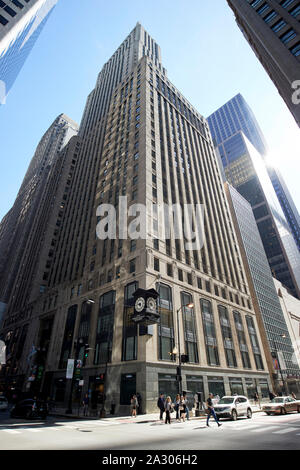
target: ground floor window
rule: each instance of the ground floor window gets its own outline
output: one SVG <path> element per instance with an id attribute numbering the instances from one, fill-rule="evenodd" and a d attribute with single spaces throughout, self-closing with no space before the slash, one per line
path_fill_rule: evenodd
<path id="1" fill-rule="evenodd" d="M 253 399 L 255 394 L 257 393 L 257 390 L 255 382 L 253 379 L 246 379 L 246 395 L 249 399 Z"/>
<path id="2" fill-rule="evenodd" d="M 66 379 L 62 378 L 61 378 L 54 380 L 54 400 L 57 402 L 64 402 L 65 396 L 66 383 Z"/>
<path id="3" fill-rule="evenodd" d="M 261 394 L 262 398 L 269 398 L 269 387 L 267 381 L 261 380 L 259 382 L 261 390 Z"/>
<path id="4" fill-rule="evenodd" d="M 205 401 L 204 392 L 203 377 L 193 376 L 186 376 L 187 390 L 188 398 L 192 399 L 191 400 L 191 403 L 194 403 L 194 398 L 195 394 L 197 394 L 201 393 L 202 402 L 204 402 Z"/>
<path id="5" fill-rule="evenodd" d="M 242 379 L 236 378 L 230 378 L 230 386 L 231 394 L 233 395 L 235 394 L 240 395 L 244 395 L 244 390 L 243 386 Z"/>
<path id="6" fill-rule="evenodd" d="M 165 397 L 170 396 L 173 402 L 175 400 L 176 396 L 178 393 L 178 383 L 176 380 L 176 375 L 160 374 L 158 376 L 158 391 L 157 395 L 158 397 L 160 393 L 164 393 Z"/>
<path id="7" fill-rule="evenodd" d="M 88 387 L 91 409 L 93 410 L 97 409 L 97 405 L 99 405 L 103 404 L 104 398 L 104 386 L 105 374 L 101 374 L 97 376 L 91 376 L 89 379 L 89 389 Z"/>
<path id="8" fill-rule="evenodd" d="M 214 396 L 219 395 L 220 399 L 221 398 L 225 395 L 224 381 L 222 377 L 208 377 L 208 381 L 209 393 L 212 393 Z"/>
<path id="9" fill-rule="evenodd" d="M 136 394 L 136 374 L 122 374 L 121 376 L 120 393 L 120 405 L 130 405 L 130 402 L 133 395 Z"/>

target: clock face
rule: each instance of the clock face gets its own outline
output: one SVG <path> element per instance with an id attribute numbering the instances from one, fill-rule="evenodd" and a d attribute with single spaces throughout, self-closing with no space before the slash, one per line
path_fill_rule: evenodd
<path id="1" fill-rule="evenodd" d="M 142 297 L 140 297 L 136 300 L 135 305 L 135 309 L 137 312 L 141 312 L 144 309 L 145 305 L 145 299 Z"/>
<path id="2" fill-rule="evenodd" d="M 147 301 L 147 308 L 152 311 L 156 311 L 156 302 L 154 298 L 150 297 L 149 297 Z"/>

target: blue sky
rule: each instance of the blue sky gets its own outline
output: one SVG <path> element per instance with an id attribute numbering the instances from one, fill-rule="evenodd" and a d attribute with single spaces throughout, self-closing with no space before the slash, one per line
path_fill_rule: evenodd
<path id="1" fill-rule="evenodd" d="M 167 70 L 169 78 L 190 102 L 206 117 L 240 91 L 252 108 L 262 129 L 270 149 L 270 156 L 282 172 L 298 208 L 300 208 L 300 187 L 299 183 L 300 165 L 300 135 L 299 130 L 272 82 L 257 59 L 235 23 L 233 13 L 224 0 L 59 0 L 57 5 L 29 57 L 8 97 L 6 105 L 0 107 L 0 163 L 0 220 L 12 205 L 39 140 L 57 115 L 63 112 L 79 123 L 82 115 L 87 96 L 94 86 L 100 70 L 139 20 L 161 46 L 163 63 Z"/>

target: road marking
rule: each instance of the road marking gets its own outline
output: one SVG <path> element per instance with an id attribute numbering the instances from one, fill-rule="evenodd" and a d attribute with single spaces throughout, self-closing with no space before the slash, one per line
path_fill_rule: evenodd
<path id="1" fill-rule="evenodd" d="M 234 429 L 235 430 L 240 431 L 244 429 L 246 430 L 253 429 L 260 427 L 260 425 L 246 425 L 242 426 L 236 427 L 231 426 L 230 429 Z M 225 428 L 228 429 L 230 428 Z"/>
<path id="2" fill-rule="evenodd" d="M 288 428 L 278 431 L 273 432 L 272 434 L 285 434 L 293 431 L 297 431 L 298 429 L 293 427 L 289 427 L 291 428 Z"/>
<path id="3" fill-rule="evenodd" d="M 265 427 L 258 429 L 256 429 L 250 432 L 254 432 L 258 433 L 261 432 L 270 431 L 274 429 L 276 429 L 280 426 L 268 426 L 270 427 Z"/>
<path id="4" fill-rule="evenodd" d="M 43 430 L 36 429 L 32 429 L 24 428 L 23 430 L 28 432 L 37 433 L 43 432 Z"/>
<path id="5" fill-rule="evenodd" d="M 6 432 L 12 434 L 20 434 L 21 432 L 20 431 L 12 430 L 6 430 L 4 429 L 1 431 Z"/>

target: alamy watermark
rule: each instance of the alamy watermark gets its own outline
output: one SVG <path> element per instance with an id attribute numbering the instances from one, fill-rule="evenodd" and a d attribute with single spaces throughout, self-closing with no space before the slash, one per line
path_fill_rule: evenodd
<path id="1" fill-rule="evenodd" d="M 117 208 L 113 205 L 109 204 L 102 204 L 98 206 L 96 213 L 98 220 L 96 231 L 97 236 L 99 240 L 114 239 L 125 240 L 129 239 L 133 240 L 142 239 L 156 239 L 165 240 L 172 239 L 183 240 L 185 250 L 200 250 L 204 244 L 204 205 L 200 204 L 175 204 L 171 205 L 163 204 L 154 204 L 150 203 L 145 205 L 136 203 L 128 206 L 128 198 L 125 196 L 120 196 Z"/>
<path id="2" fill-rule="evenodd" d="M 292 95 L 292 100 L 293 104 L 298 105 L 300 104 L 300 80 L 297 80 L 292 83 L 292 89 L 295 90 L 293 94 Z"/>

